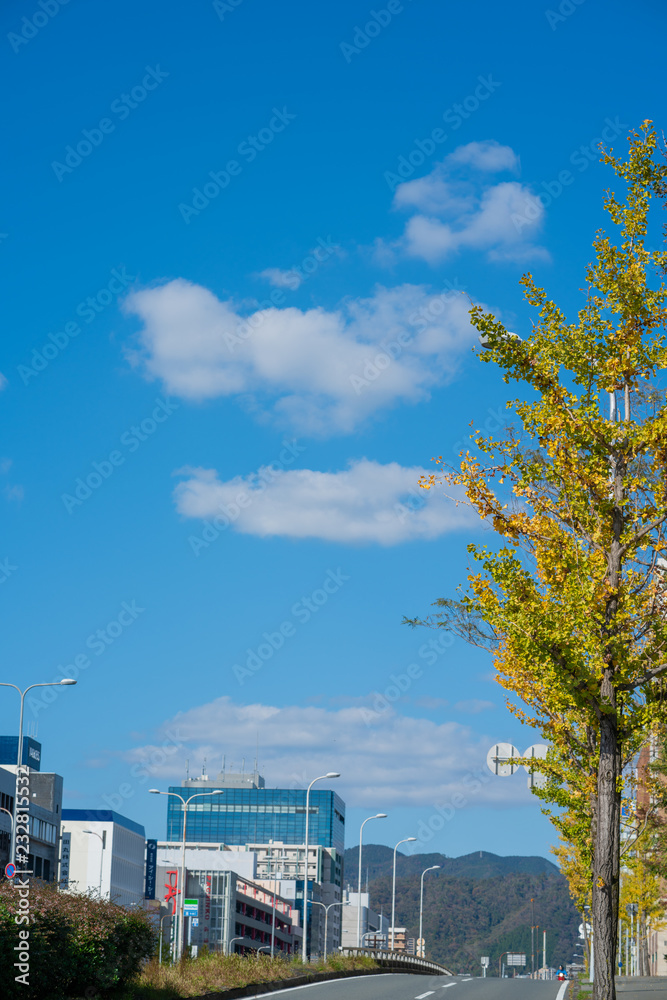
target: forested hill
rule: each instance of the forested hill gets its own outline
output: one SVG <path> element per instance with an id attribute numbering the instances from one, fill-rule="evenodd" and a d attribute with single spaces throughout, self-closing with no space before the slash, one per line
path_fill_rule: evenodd
<path id="1" fill-rule="evenodd" d="M 553 965 L 572 960 L 577 941 L 580 918 L 570 899 L 566 881 L 551 862 L 539 857 L 501 857 L 485 852 L 477 852 L 460 858 L 450 859 L 438 854 L 421 854 L 397 859 L 396 921 L 398 926 L 406 926 L 410 937 L 418 937 L 420 874 L 434 863 L 442 865 L 441 871 L 429 872 L 425 880 L 424 905 L 424 932 L 428 957 L 440 962 L 454 972 L 480 974 L 480 957 L 487 954 L 491 960 L 490 975 L 498 975 L 498 959 L 508 950 L 526 953 L 530 964 L 531 920 L 531 898 L 534 903 L 540 966 L 543 930 L 547 930 L 547 963 Z M 364 884 L 368 866 L 371 906 L 387 915 L 391 913 L 392 851 L 385 847 L 370 844 L 363 852 Z M 346 852 L 345 884 L 356 888 L 358 853 L 353 849 Z"/>
<path id="2" fill-rule="evenodd" d="M 454 877 L 483 878 L 512 874 L 558 874 L 559 870 L 551 861 L 539 856 L 513 856 L 503 857 L 488 852 L 478 851 L 453 859 L 439 853 L 405 855 L 397 851 L 397 875 L 421 874 L 424 869 L 432 865 L 441 865 L 441 875 Z M 362 885 L 365 885 L 367 874 L 370 880 L 392 871 L 393 861 L 393 850 L 385 845 L 364 845 L 362 859 Z M 355 889 L 358 875 L 358 847 L 345 850 L 345 882 Z"/>

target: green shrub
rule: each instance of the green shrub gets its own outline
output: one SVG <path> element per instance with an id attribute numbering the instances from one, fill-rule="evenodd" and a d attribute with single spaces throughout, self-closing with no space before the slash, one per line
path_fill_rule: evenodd
<path id="1" fill-rule="evenodd" d="M 3 999 L 52 1000 L 104 997 L 127 985 L 154 951 L 155 934 L 144 912 L 125 908 L 104 900 L 95 900 L 83 895 L 59 892 L 54 886 L 35 881 L 30 884 L 29 903 L 30 923 L 18 925 L 15 918 L 19 911 L 19 896 L 11 881 L 0 884 L 0 977 Z M 29 963 L 28 986 L 16 981 L 20 929 L 29 929 Z"/>

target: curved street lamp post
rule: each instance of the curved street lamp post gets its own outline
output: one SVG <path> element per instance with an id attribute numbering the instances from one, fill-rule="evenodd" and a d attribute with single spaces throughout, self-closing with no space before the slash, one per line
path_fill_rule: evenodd
<path id="1" fill-rule="evenodd" d="M 196 797 L 211 796 L 225 793 L 222 789 L 205 792 L 194 793 L 186 801 L 179 793 L 173 792 L 163 792 L 157 789 L 149 789 L 149 793 L 177 797 L 183 805 L 183 830 L 179 909 L 178 958 L 182 958 L 185 937 L 184 928 L 184 911 L 186 887 L 184 883 L 185 879 L 186 824 L 187 822 L 187 811 L 189 803 Z"/>
<path id="2" fill-rule="evenodd" d="M 441 865 L 435 865 L 423 870 L 421 877 L 420 900 L 419 938 L 420 942 L 419 946 L 419 950 L 424 952 L 418 957 L 425 958 L 425 948 L 423 944 L 423 933 L 422 929 L 423 923 L 423 901 L 424 875 L 429 871 L 439 869 Z"/>
<path id="3" fill-rule="evenodd" d="M 396 882 L 396 868 L 397 850 L 400 845 L 407 842 L 415 842 L 417 838 L 413 837 L 408 837 L 398 842 L 395 846 L 393 854 L 393 870 L 392 893 L 392 905 L 391 928 L 391 950 L 394 951 L 394 938 L 395 916 L 395 904 Z"/>
<path id="4" fill-rule="evenodd" d="M 362 948 L 361 923 L 361 889 L 362 867 L 362 843 L 363 829 L 366 823 L 374 819 L 387 818 L 387 814 L 379 813 L 366 818 L 362 823 L 360 829 L 359 857 L 358 872 L 358 909 L 357 932 L 357 947 Z"/>
<path id="5" fill-rule="evenodd" d="M 307 958 L 308 916 L 308 849 L 309 827 L 309 811 L 310 791 L 314 784 L 319 781 L 340 777 L 339 772 L 327 772 L 325 775 L 319 776 L 312 780 L 307 789 L 306 798 L 306 805 L 304 847 L 304 876 L 303 899 L 303 927 L 302 950 L 302 961 L 306 964 Z"/>
<path id="6" fill-rule="evenodd" d="M 45 686 L 70 686 L 78 684 L 75 679 L 68 678 L 64 678 L 59 681 L 39 683 L 31 685 L 22 691 L 18 686 L 12 683 L 4 682 L 0 682 L 0 686 L 7 686 L 13 688 L 19 692 L 21 698 L 17 756 L 17 767 L 22 767 L 24 704 L 25 696 L 29 691 L 35 688 Z M 15 831 L 17 809 L 16 802 L 17 797 L 15 794 L 14 799 L 14 821 L 12 825 L 10 853 L 10 860 L 15 863 L 16 862 L 15 853 L 16 846 Z"/>

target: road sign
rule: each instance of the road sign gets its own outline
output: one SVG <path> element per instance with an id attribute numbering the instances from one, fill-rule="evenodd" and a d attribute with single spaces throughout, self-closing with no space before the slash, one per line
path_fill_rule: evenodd
<path id="1" fill-rule="evenodd" d="M 526 966 L 526 955 L 519 953 L 508 953 L 506 959 L 506 964 L 509 966 Z"/>
<path id="2" fill-rule="evenodd" d="M 189 917 L 198 917 L 198 899 L 187 899 L 187 897 L 184 901 L 184 916 Z"/>
<path id="3" fill-rule="evenodd" d="M 490 960 L 488 956 L 484 957 L 481 957 L 481 963 L 482 967 L 486 967 L 485 968 L 489 966 Z"/>
<path id="4" fill-rule="evenodd" d="M 531 770 L 531 765 L 523 764 L 524 768 L 528 773 L 528 778 L 527 785 L 529 789 L 536 788 L 544 788 L 547 783 L 546 775 L 537 770 Z M 545 759 L 549 749 L 547 745 L 541 744 L 535 744 L 527 748 L 523 755 L 524 758 L 541 759 Z"/>
<path id="5" fill-rule="evenodd" d="M 520 758 L 521 756 L 518 750 L 512 744 L 500 742 L 491 747 L 487 755 L 487 765 L 492 772 L 497 776 L 510 776 L 517 770 L 519 765 L 512 763 L 512 758 Z"/>
<path id="6" fill-rule="evenodd" d="M 16 867 L 14 863 L 8 862 L 5 867 L 5 876 L 9 879 L 14 878 L 16 871 Z"/>
<path id="7" fill-rule="evenodd" d="M 199 926 L 199 921 L 197 917 L 194 917 L 192 920 L 192 927 L 195 928 Z"/>

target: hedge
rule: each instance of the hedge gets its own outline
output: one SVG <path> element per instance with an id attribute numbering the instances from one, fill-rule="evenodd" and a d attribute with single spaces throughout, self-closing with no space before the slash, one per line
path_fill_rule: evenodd
<path id="1" fill-rule="evenodd" d="M 155 948 L 155 933 L 144 911 L 124 908 L 114 903 L 78 894 L 60 892 L 52 885 L 31 879 L 28 898 L 30 922 L 18 924 L 15 918 L 21 913 L 19 888 L 11 880 L 0 883 L 0 979 L 3 999 L 44 1000 L 96 999 L 110 996 L 136 976 Z M 21 930 L 28 930 L 29 971 L 26 984 L 15 979 L 23 970 L 15 966 L 26 942 L 18 935 Z"/>

